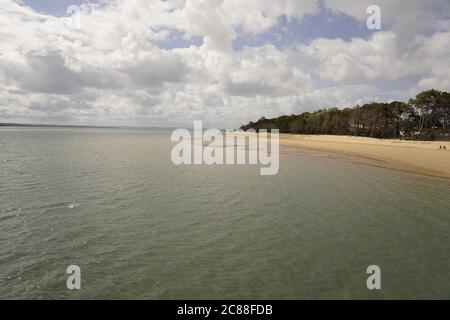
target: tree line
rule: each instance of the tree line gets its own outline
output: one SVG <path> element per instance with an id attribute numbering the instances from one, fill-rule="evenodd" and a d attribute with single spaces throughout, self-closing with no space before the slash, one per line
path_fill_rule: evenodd
<path id="1" fill-rule="evenodd" d="M 375 102 L 349 108 L 341 109 L 335 108 L 323 109 L 313 112 L 305 112 L 299 115 L 287 115 L 271 119 L 261 118 L 257 121 L 241 126 L 242 130 L 253 129 L 257 131 L 261 129 L 279 129 L 280 133 L 310 134 L 346 135 L 360 136 L 378 138 L 386 138 L 418 140 L 450 140 L 450 93 L 444 92 L 432 89 L 420 93 L 414 98 L 406 102 L 395 101 L 388 103 L 381 103 Z"/>

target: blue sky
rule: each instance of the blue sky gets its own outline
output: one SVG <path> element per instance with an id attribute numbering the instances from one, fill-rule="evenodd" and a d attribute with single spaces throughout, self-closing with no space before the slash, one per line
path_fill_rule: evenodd
<path id="1" fill-rule="evenodd" d="M 257 35 L 251 34 L 243 34 L 234 40 L 233 47 L 236 51 L 245 46 L 259 46 L 267 43 L 271 43 L 281 49 L 302 43 L 306 43 L 314 39 L 321 37 L 333 39 L 334 38 L 340 38 L 347 41 L 355 37 L 366 39 L 372 35 L 373 31 L 367 29 L 365 23 L 341 12 L 331 10 L 325 7 L 321 4 L 321 10 L 318 14 L 308 15 L 300 19 L 295 18 L 289 19 L 285 16 L 280 16 L 277 25 Z M 100 1 L 78 0 L 24 0 L 24 3 L 38 11 L 58 16 L 67 16 L 66 10 L 70 5 L 80 5 L 84 3 L 97 3 Z M 196 37 L 189 41 L 183 38 L 181 33 L 173 30 L 171 39 L 159 42 L 161 46 L 169 48 L 178 47 L 185 47 L 191 44 L 197 45 L 201 45 L 203 39 Z"/>
<path id="2" fill-rule="evenodd" d="M 367 39 L 373 32 L 367 29 L 365 23 L 361 22 L 354 18 L 342 13 L 332 11 L 322 7 L 322 11 L 318 14 L 306 16 L 301 19 L 289 19 L 285 16 L 280 17 L 277 25 L 258 35 L 244 35 L 237 38 L 234 44 L 234 49 L 239 49 L 243 46 L 259 46 L 266 43 L 272 43 L 281 49 L 308 42 L 312 40 L 320 37 L 332 39 L 339 38 L 348 41 L 355 37 Z"/>

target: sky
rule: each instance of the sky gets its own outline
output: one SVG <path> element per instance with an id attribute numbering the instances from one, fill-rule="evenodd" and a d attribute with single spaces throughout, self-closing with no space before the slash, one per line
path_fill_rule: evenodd
<path id="1" fill-rule="evenodd" d="M 423 90 L 434 89 L 450 91 L 450 0 L 364 0 L 358 1 L 336 0 L 198 0 L 0 0 L 0 122 L 105 125 L 191 127 L 194 120 L 203 120 L 207 127 L 234 128 L 263 116 L 267 118 L 331 107 L 343 108 L 375 101 L 407 100 Z M 369 30 L 366 24 L 368 7 L 375 4 L 381 9 L 381 26 L 380 30 Z"/>

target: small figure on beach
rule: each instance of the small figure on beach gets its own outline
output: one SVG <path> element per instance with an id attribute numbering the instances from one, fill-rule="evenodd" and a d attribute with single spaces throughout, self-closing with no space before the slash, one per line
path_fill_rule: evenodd
<path id="1" fill-rule="evenodd" d="M 442 145 L 440 145 L 439 148 L 439 150 L 442 150 Z"/>
<path id="2" fill-rule="evenodd" d="M 443 149 L 443 150 L 447 150 L 446 146 L 444 144 Z"/>

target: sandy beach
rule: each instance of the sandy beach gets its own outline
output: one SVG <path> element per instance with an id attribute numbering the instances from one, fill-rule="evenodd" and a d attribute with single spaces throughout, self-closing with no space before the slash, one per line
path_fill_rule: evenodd
<path id="1" fill-rule="evenodd" d="M 369 164 L 387 168 L 405 171 L 420 174 L 450 179 L 450 142 L 434 141 L 423 141 L 385 140 L 361 137 L 318 135 L 280 134 L 280 145 L 284 146 L 304 148 L 321 151 L 343 154 L 368 160 Z M 439 150 L 440 145 L 445 145 L 448 150 Z"/>

